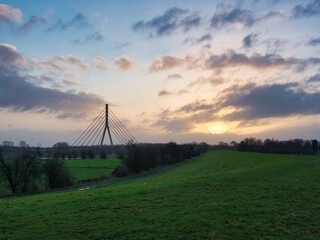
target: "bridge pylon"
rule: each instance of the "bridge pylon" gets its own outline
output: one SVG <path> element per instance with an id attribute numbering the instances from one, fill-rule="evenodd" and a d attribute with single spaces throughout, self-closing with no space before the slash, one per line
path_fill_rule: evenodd
<path id="1" fill-rule="evenodd" d="M 131 143 L 138 143 L 137 139 L 133 136 L 130 132 L 118 118 L 109 107 L 107 103 L 102 110 L 94 119 L 90 124 L 82 133 L 72 145 L 73 146 L 92 146 L 103 145 L 107 131 L 109 137 L 110 145 L 113 146 L 113 141 L 112 136 L 114 136 L 118 142 L 118 144 L 125 145 Z"/>
<path id="2" fill-rule="evenodd" d="M 108 104 L 106 104 L 105 107 L 105 125 L 102 136 L 100 144 L 100 146 L 102 146 L 105 136 L 106 130 L 108 130 L 108 134 L 111 146 L 113 146 L 113 143 L 110 131 L 109 124 L 109 111 Z"/>

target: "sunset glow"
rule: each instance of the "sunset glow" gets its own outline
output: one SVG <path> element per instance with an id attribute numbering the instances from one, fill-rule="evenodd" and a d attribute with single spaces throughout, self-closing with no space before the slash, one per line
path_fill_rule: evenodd
<path id="1" fill-rule="evenodd" d="M 173 141 L 182 142 L 205 141 L 216 143 L 222 140 L 230 142 L 254 135 L 263 138 L 317 138 L 320 134 L 320 32 L 319 28 L 320 6 L 318 0 L 296 1 L 208 1 L 126 1 L 81 0 L 49 1 L 29 1 L 7 0 L 0 3 L 0 142 L 7 140 L 16 142 L 24 140 L 33 145 L 50 146 L 58 141 L 66 141 L 70 143 L 75 140 L 107 103 L 113 111 L 141 142 L 164 142 Z"/>

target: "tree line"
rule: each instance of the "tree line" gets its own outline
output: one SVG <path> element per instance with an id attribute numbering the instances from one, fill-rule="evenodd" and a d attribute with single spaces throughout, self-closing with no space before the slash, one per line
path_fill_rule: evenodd
<path id="1" fill-rule="evenodd" d="M 114 173 L 117 177 L 121 177 L 126 176 L 130 174 L 135 174 L 155 168 L 160 166 L 172 164 L 177 163 L 192 157 L 198 156 L 208 150 L 209 145 L 205 143 L 196 144 L 198 143 L 184 144 L 179 145 L 173 142 L 165 144 L 131 144 L 127 145 L 127 152 L 124 156 L 123 160 L 123 164 L 115 169 Z"/>
<path id="2" fill-rule="evenodd" d="M 272 139 L 267 139 L 263 141 L 252 137 L 250 138 L 246 138 L 239 143 L 233 142 L 232 146 L 239 151 L 259 152 L 268 153 L 291 154 L 319 154 L 319 142 L 316 140 L 312 140 L 294 139 L 285 141 L 281 141 Z"/>

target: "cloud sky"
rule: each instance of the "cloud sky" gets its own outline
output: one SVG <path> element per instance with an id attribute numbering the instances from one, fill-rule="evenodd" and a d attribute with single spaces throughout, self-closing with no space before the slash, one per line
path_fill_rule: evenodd
<path id="1" fill-rule="evenodd" d="M 126 124 L 129 129 L 143 141 L 147 139 L 154 142 L 186 139 L 191 142 L 202 136 L 211 143 L 217 141 L 218 136 L 225 140 L 239 139 L 250 134 L 270 138 L 278 129 L 284 136 L 294 136 L 294 128 L 298 139 L 303 127 L 309 128 L 308 138 L 315 138 L 320 118 L 319 102 L 320 98 L 320 33 L 318 25 L 320 18 L 320 0 L 264 1 L 251 0 L 247 1 L 230 0 L 219 2 L 210 0 L 181 2 L 165 0 L 155 4 L 151 1 L 91 1 L 79 0 L 75 5 L 73 0 L 65 0 L 63 5 L 55 1 L 35 1 L 3 0 L 0 7 L 0 132 L 12 133 L 12 139 L 0 139 L 0 141 L 22 139 L 17 133 L 28 131 L 41 131 L 45 128 L 51 131 L 81 133 L 106 103 L 112 104 L 111 108 Z M 44 139 L 34 139 L 35 145 Z M 59 139 L 52 139 L 51 145 Z"/>
<path id="2" fill-rule="evenodd" d="M 0 4 L 0 24 L 4 24 L 9 23 L 12 21 L 17 22 L 21 21 L 22 15 L 22 13 L 20 9 L 11 7 L 11 6 L 4 4 Z"/>

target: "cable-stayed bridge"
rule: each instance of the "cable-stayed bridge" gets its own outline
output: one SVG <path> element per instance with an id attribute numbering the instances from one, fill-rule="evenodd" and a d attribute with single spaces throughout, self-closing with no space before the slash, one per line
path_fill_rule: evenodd
<path id="1" fill-rule="evenodd" d="M 129 143 L 138 143 L 137 139 L 136 139 L 124 125 L 112 111 L 107 104 L 106 104 L 104 109 L 100 112 L 90 124 L 76 140 L 71 146 L 93 146 L 102 145 L 105 141 L 106 134 L 107 132 L 109 144 L 113 146 L 113 135 L 117 139 L 119 143 L 125 145 Z"/>

